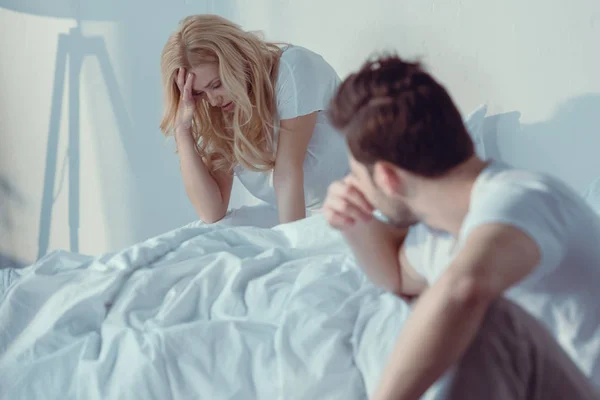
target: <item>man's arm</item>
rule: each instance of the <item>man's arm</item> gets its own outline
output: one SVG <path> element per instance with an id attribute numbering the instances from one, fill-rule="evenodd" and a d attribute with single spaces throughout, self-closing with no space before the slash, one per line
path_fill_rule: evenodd
<path id="1" fill-rule="evenodd" d="M 412 269 L 401 254 L 401 248 L 407 233 L 407 229 L 400 229 L 385 224 L 375 219 L 372 214 L 374 208 L 368 201 L 362 192 L 358 190 L 353 175 L 347 177 L 330 185 L 323 209 L 324 214 L 330 225 L 342 232 L 347 242 L 352 249 L 358 263 L 371 281 L 388 291 L 400 295 L 412 296 L 419 295 L 426 287 L 426 281 Z"/>
<path id="2" fill-rule="evenodd" d="M 541 257 L 539 247 L 531 238 L 519 229 L 502 224 L 492 223 L 477 227 L 468 237 L 466 243 L 444 275 L 429 289 L 422 294 L 401 333 L 384 373 L 379 389 L 373 400 L 416 400 L 454 363 L 458 361 L 474 339 L 490 304 L 508 288 L 528 275 L 538 264 Z"/>
<path id="3" fill-rule="evenodd" d="M 398 295 L 413 296 L 421 294 L 427 286 L 426 280 L 412 270 L 409 264 L 403 261 L 400 251 L 407 233 L 407 229 L 399 229 L 384 224 L 373 218 L 368 221 L 357 221 L 354 225 L 343 232 L 344 237 L 352 249 L 357 261 L 370 280 L 386 290 Z"/>

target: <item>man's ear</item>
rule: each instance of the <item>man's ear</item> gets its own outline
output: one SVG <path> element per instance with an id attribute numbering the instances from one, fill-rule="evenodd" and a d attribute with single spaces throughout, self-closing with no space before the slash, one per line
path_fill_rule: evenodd
<path id="1" fill-rule="evenodd" d="M 376 187 L 389 197 L 407 197 L 408 193 L 408 177 L 403 170 L 387 162 L 377 162 L 373 168 L 373 179 Z"/>

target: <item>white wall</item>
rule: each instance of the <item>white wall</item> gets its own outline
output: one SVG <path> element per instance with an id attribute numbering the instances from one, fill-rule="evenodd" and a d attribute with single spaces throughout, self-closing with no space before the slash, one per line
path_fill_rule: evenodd
<path id="1" fill-rule="evenodd" d="M 305 46 L 323 54 L 342 76 L 357 68 L 366 57 L 379 50 L 397 50 L 403 57 L 420 58 L 449 89 L 465 114 L 481 103 L 488 103 L 491 114 L 500 114 L 489 120 L 486 144 L 491 153 L 519 166 L 540 169 L 559 176 L 579 190 L 600 174 L 600 159 L 595 154 L 600 148 L 600 54 L 597 43 L 600 33 L 600 3 L 594 0 L 554 1 L 410 0 L 405 1 L 313 0 L 292 1 L 270 0 L 188 0 L 176 2 L 131 0 L 127 2 L 79 0 L 87 16 L 110 17 L 112 21 L 83 21 L 83 33 L 103 38 L 116 76 L 105 83 L 98 60 L 88 56 L 82 67 L 80 99 L 80 207 L 79 252 L 98 253 L 119 248 L 194 220 L 194 213 L 185 196 L 171 142 L 165 142 L 158 129 L 161 113 L 159 55 L 165 39 L 183 15 L 213 11 L 242 24 L 245 28 L 264 30 L 268 39 L 287 41 Z M 0 254 L 29 263 L 37 258 L 50 118 L 52 109 L 57 37 L 76 24 L 71 20 L 34 16 L 0 8 L 0 89 Z M 52 208 L 49 249 L 69 249 L 69 196 L 67 175 Z M 57 192 L 68 141 L 68 95 L 65 94 L 57 152 L 56 187 Z M 233 202 L 240 205 L 248 200 L 237 187 Z"/>

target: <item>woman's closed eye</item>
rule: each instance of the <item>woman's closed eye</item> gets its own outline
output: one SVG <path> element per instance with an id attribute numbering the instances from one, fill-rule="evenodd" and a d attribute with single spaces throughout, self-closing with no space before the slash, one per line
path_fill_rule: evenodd
<path id="1" fill-rule="evenodd" d="M 210 87 L 210 90 L 214 90 L 219 89 L 222 85 L 223 84 L 219 81 L 215 83 Z M 199 97 L 203 95 L 204 95 L 204 91 L 193 91 L 192 94 L 195 97 Z"/>

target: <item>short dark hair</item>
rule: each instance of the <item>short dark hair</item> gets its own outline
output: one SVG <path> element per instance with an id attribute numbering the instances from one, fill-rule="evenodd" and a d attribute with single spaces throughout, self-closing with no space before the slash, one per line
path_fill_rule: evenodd
<path id="1" fill-rule="evenodd" d="M 417 63 L 406 62 L 395 56 L 386 56 L 366 62 L 358 72 L 351 75 L 342 83 L 332 101 L 329 110 L 329 118 L 333 126 L 345 134 L 351 153 L 356 160 L 370 167 L 378 161 L 387 161 L 403 169 L 424 177 L 435 177 L 443 175 L 454 167 L 464 162 L 474 154 L 473 142 L 464 125 L 460 113 L 444 87 L 440 84 Z"/>

